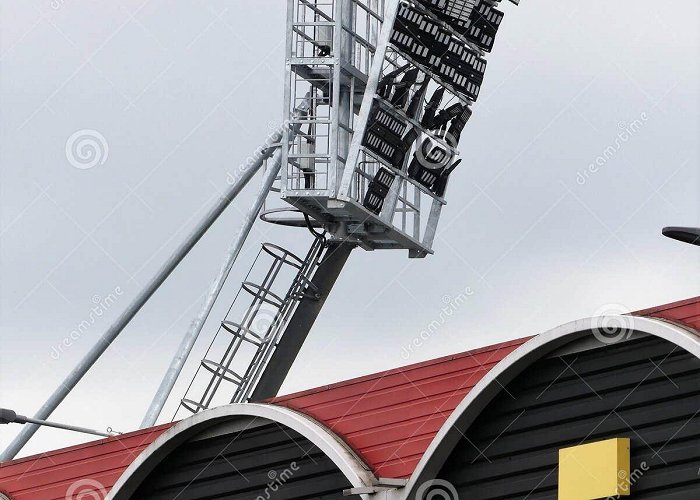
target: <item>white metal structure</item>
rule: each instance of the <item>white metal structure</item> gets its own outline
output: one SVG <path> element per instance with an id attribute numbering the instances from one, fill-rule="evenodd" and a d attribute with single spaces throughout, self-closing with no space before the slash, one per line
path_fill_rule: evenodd
<path id="1" fill-rule="evenodd" d="M 199 413 L 179 422 L 160 436 L 143 451 L 139 455 L 123 473 L 106 498 L 110 500 L 129 499 L 140 483 L 164 457 L 178 446 L 203 434 L 209 435 L 213 432 L 220 432 L 247 429 L 273 422 L 298 432 L 322 451 L 343 473 L 353 487 L 366 487 L 375 485 L 378 481 L 370 469 L 349 447 L 330 431 L 309 417 L 293 410 L 278 406 L 263 404 L 232 404 Z"/>
<path id="2" fill-rule="evenodd" d="M 458 138 L 471 113 L 470 105 L 477 98 L 486 64 L 484 53 L 489 50 L 503 14 L 492 7 L 498 2 L 475 0 L 288 0 L 288 27 L 285 102 L 286 118 L 302 128 L 288 152 L 283 153 L 282 198 L 324 224 L 337 238 L 351 238 L 366 249 L 407 248 L 411 257 L 425 257 L 431 250 L 442 207 L 448 176 L 456 165 Z M 301 120 L 293 120 L 293 110 L 309 91 L 314 95 L 312 111 Z"/>

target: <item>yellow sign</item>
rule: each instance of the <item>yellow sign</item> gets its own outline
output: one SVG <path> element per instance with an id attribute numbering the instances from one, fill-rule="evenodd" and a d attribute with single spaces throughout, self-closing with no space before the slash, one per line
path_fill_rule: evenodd
<path id="1" fill-rule="evenodd" d="M 618 496 L 630 496 L 630 438 L 617 438 L 561 449 L 559 453 L 559 485 L 558 500 L 591 500 Z"/>

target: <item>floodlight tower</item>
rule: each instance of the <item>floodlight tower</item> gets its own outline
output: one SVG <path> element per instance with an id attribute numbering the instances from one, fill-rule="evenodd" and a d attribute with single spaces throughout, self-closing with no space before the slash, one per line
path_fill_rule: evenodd
<path id="1" fill-rule="evenodd" d="M 201 309 L 181 343 L 141 425 L 152 425 L 158 418 L 257 216 L 270 223 L 307 228 L 314 238 L 304 259 L 272 243 L 263 245 L 260 255 L 267 259 L 259 282 L 246 281 L 240 287 L 243 309 L 234 314 L 230 308 L 179 408 L 192 414 L 222 403 L 265 399 L 276 394 L 353 248 L 408 250 L 409 257 L 420 258 L 430 255 L 450 176 L 459 164 L 457 145 L 480 90 L 486 66 L 485 53 L 490 52 L 504 13 L 495 8 L 500 0 L 288 0 L 284 124 L 256 153 L 256 161 L 242 169 L 240 177 L 217 201 L 143 289 L 36 413 L 35 420 L 46 420 L 261 167 L 266 164 L 263 183 L 232 244 Z M 0 460 L 13 458 L 36 431 L 37 426 L 29 423 L 0 456 Z M 261 211 L 270 192 L 277 191 L 290 208 Z"/>
<path id="2" fill-rule="evenodd" d="M 480 89 L 486 66 L 485 53 L 491 50 L 503 14 L 494 7 L 495 1 L 475 0 L 288 0 L 283 133 L 279 180 L 280 197 L 292 207 L 265 211 L 260 216 L 267 222 L 310 229 L 316 239 L 305 259 L 271 244 L 262 248 L 273 260 L 260 283 L 245 282 L 240 289 L 248 301 L 241 312 L 227 315 L 179 407 L 192 414 L 219 404 L 262 399 L 276 395 L 353 247 L 408 250 L 409 257 L 420 258 L 430 255 L 450 175 L 459 164 L 457 146 Z M 285 269 L 298 271 L 290 279 L 279 279 Z"/>

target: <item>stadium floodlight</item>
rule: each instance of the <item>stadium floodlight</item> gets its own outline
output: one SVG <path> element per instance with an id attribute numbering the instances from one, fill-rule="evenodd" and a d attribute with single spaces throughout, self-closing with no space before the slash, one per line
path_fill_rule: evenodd
<path id="1" fill-rule="evenodd" d="M 434 191 L 437 196 L 444 197 L 447 185 L 447 182 L 450 175 L 462 161 L 461 158 L 451 165 L 452 166 L 447 167 L 442 171 L 434 185 Z"/>
<path id="2" fill-rule="evenodd" d="M 402 144 L 402 136 L 407 126 L 406 122 L 400 119 L 393 114 L 383 109 L 379 101 L 375 100 L 366 133 L 363 140 L 363 145 L 379 157 L 390 164 L 396 153 Z"/>
<path id="3" fill-rule="evenodd" d="M 395 175 L 385 168 L 381 167 L 374 178 L 370 183 L 362 205 L 377 215 L 380 213 L 386 197 L 395 178 Z"/>
<path id="4" fill-rule="evenodd" d="M 488 52 L 492 50 L 495 37 L 503 17 L 503 13 L 494 7 L 492 2 L 488 0 L 453 0 L 447 3 L 435 2 L 429 2 L 430 8 L 439 17 L 449 24 L 461 35 L 484 51 Z"/>
<path id="5" fill-rule="evenodd" d="M 667 237 L 682 242 L 700 246 L 700 228 L 686 227 L 666 227 L 662 229 L 662 234 Z"/>
<path id="6" fill-rule="evenodd" d="M 461 137 L 461 134 L 467 123 L 471 117 L 472 113 L 471 109 L 467 106 L 463 106 L 462 112 L 457 116 L 453 119 L 447 132 L 447 136 L 449 140 L 454 141 L 454 144 L 458 144 Z"/>
<path id="7" fill-rule="evenodd" d="M 391 101 L 394 106 L 398 108 L 403 108 L 407 105 L 412 87 L 416 84 L 419 74 L 418 68 L 413 68 L 405 73 L 401 81 L 395 85 L 395 89 Z"/>
<path id="8" fill-rule="evenodd" d="M 421 125 L 429 129 L 433 129 L 433 124 L 436 117 L 437 111 L 444 97 L 445 91 L 445 87 L 441 86 L 433 93 L 430 99 L 424 110 L 424 113 L 421 121 Z"/>

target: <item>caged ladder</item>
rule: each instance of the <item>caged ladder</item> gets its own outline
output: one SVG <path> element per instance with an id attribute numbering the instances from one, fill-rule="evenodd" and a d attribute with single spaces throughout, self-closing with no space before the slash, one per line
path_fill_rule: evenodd
<path id="1" fill-rule="evenodd" d="M 318 300 L 321 296 L 311 280 L 319 265 L 326 243 L 325 234 L 317 232 L 312 228 L 309 221 L 309 229 L 315 238 L 303 260 L 292 252 L 272 243 L 264 243 L 218 330 L 187 391 L 176 414 L 182 409 L 195 413 L 223 403 L 247 402 L 263 372 L 279 340 L 290 317 L 302 299 L 307 298 Z M 239 320 L 235 309 L 237 302 L 248 299 L 247 303 Z M 256 282 L 249 280 L 256 268 L 263 270 L 260 281 Z M 260 266 L 263 258 L 270 264 Z M 285 294 L 278 293 L 280 289 L 287 289 Z M 217 396 L 225 399 L 218 402 Z"/>

